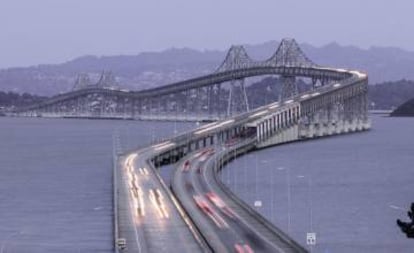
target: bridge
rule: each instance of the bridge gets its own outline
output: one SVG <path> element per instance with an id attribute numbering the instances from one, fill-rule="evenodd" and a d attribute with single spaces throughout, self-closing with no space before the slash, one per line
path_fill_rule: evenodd
<path id="1" fill-rule="evenodd" d="M 263 61 L 255 61 L 250 58 L 242 46 L 231 46 L 224 60 L 214 72 L 208 75 L 174 83 L 156 88 L 138 91 L 132 91 L 116 88 L 112 85 L 107 85 L 112 79 L 106 75 L 102 75 L 101 80 L 95 85 L 90 85 L 88 77 L 80 75 L 73 91 L 55 96 L 40 103 L 17 109 L 13 114 L 20 116 L 53 117 L 82 117 L 105 118 L 122 118 L 146 120 L 150 119 L 159 120 L 190 120 L 199 121 L 217 120 L 248 111 L 252 109 L 248 100 L 249 95 L 246 91 L 245 82 L 247 78 L 266 75 L 277 75 L 284 84 L 281 90 L 280 100 L 298 94 L 296 78 L 305 78 L 309 80 L 313 89 L 322 86 L 344 79 L 349 78 L 352 74 L 344 70 L 325 68 L 319 66 L 307 58 L 293 39 L 285 39 L 270 58 Z"/>
<path id="2" fill-rule="evenodd" d="M 339 134 L 368 130 L 370 125 L 367 113 L 367 75 L 359 71 L 319 66 L 308 59 L 293 39 L 287 39 L 282 41 L 275 53 L 265 61 L 252 61 L 242 46 L 232 46 L 222 64 L 211 74 L 151 89 L 138 91 L 121 90 L 109 85 L 114 79 L 104 74 L 97 85 L 91 85 L 86 77 L 80 76 L 73 91 L 55 96 L 43 102 L 19 109 L 12 113 L 17 116 L 125 118 L 147 120 L 209 120 L 214 122 L 145 148 L 115 157 L 114 172 L 115 241 L 117 250 L 124 252 L 305 252 L 305 248 L 297 243 L 233 194 L 219 179 L 218 175 L 228 161 L 247 152 L 274 145 Z M 283 83 L 279 100 L 257 108 L 251 108 L 245 82 L 247 78 L 264 75 L 278 75 Z M 168 164 L 175 164 L 176 169 L 171 182 L 164 182 L 159 175 L 158 168 Z M 306 92 L 298 93 L 297 78 L 307 78 L 310 82 L 310 87 Z"/>
<path id="3" fill-rule="evenodd" d="M 371 128 L 367 113 L 367 75 L 359 71 L 317 66 L 308 59 L 293 40 L 284 40 L 274 55 L 266 61 L 255 62 L 250 59 L 242 47 L 232 47 L 223 63 L 213 74 L 153 89 L 136 92 L 124 92 L 105 89 L 84 89 L 60 96 L 29 108 L 21 113 L 38 111 L 44 113 L 50 111 L 47 107 L 92 94 L 122 97 L 129 104 L 127 113 L 137 113 L 129 116 L 145 118 L 150 112 L 159 118 L 170 109 L 162 103 L 191 108 L 207 119 L 219 119 L 214 122 L 145 148 L 129 152 L 116 158 L 114 169 L 115 242 L 118 250 L 124 252 L 307 252 L 304 248 L 234 195 L 219 179 L 218 175 L 228 161 L 248 152 L 283 143 L 366 130 Z M 244 78 L 269 74 L 280 75 L 284 81 L 282 94 L 279 101 L 253 109 L 249 107 L 244 85 Z M 175 163 L 175 172 L 170 182 L 165 182 L 159 176 L 158 167 Z M 210 92 L 218 96 L 207 96 L 209 103 L 205 111 L 203 106 L 188 106 L 192 99 L 191 91 L 202 97 Z M 299 94 L 295 82 L 297 77 L 309 77 L 312 81 L 312 88 Z M 133 106 L 132 100 L 145 105 L 156 100 L 161 104 L 156 111 Z M 223 94 L 227 95 L 227 107 L 218 109 L 215 103 L 222 98 Z M 223 82 L 230 82 L 230 90 L 217 92 Z M 167 100 L 157 100 L 156 93 Z M 187 99 L 176 100 L 179 94 Z"/>
<path id="4" fill-rule="evenodd" d="M 112 72 L 108 71 L 102 71 L 98 81 L 95 83 L 91 80 L 88 74 L 84 73 L 79 74 L 76 79 L 75 84 L 72 90 L 78 90 L 92 88 L 99 88 L 116 89 L 118 86 L 116 82 L 116 79 Z"/>

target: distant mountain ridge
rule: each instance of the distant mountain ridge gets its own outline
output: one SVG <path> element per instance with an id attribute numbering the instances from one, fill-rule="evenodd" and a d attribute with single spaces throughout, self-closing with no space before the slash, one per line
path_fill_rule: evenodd
<path id="1" fill-rule="evenodd" d="M 7 91 L 12 91 L 20 93 L 26 92 L 41 95 L 51 95 L 72 90 L 77 74 L 82 73 L 88 73 L 94 78 L 98 78 L 100 73 L 104 70 L 111 70 L 116 77 L 118 83 L 124 88 L 137 90 L 162 85 L 213 72 L 224 59 L 226 51 L 216 51 L 210 50 L 202 51 L 186 48 L 173 48 L 158 52 L 146 52 L 135 55 L 105 56 L 101 57 L 93 56 L 85 56 L 60 64 L 41 65 L 21 68 L 12 68 L 0 70 L 0 90 Z M 308 44 L 301 44 L 301 48 L 310 59 L 319 65 L 362 70 L 368 72 L 371 84 L 387 81 L 392 81 L 404 79 L 414 79 L 414 53 L 396 48 L 388 48 L 372 47 L 367 50 L 351 46 L 341 46 L 335 42 L 318 48 Z M 245 46 L 248 53 L 253 59 L 262 60 L 270 57 L 275 51 L 279 43 L 275 41 L 270 41 L 261 44 Z"/>

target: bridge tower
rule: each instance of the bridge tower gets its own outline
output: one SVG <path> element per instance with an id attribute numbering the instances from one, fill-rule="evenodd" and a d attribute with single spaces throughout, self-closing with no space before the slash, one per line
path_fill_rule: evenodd
<path id="1" fill-rule="evenodd" d="M 116 80 L 115 76 L 113 75 L 111 71 L 102 71 L 102 72 L 97 83 L 93 83 L 87 73 L 82 73 L 78 75 L 76 79 L 75 84 L 72 89 L 73 90 L 78 90 L 83 89 L 89 87 L 96 87 L 101 88 L 110 87 L 115 88 L 117 87 Z"/>
<path id="2" fill-rule="evenodd" d="M 278 48 L 272 57 L 265 61 L 265 65 L 276 67 L 292 68 L 297 67 L 313 67 L 317 65 L 310 60 L 302 51 L 297 43 L 294 39 L 287 38 L 282 40 Z M 298 89 L 295 76 L 283 75 L 281 77 L 282 83 L 282 87 L 280 90 L 279 100 L 282 101 L 298 94 Z"/>
<path id="3" fill-rule="evenodd" d="M 227 104 L 227 116 L 228 116 L 248 111 L 250 110 L 248 99 L 245 86 L 245 78 L 230 81 L 230 86 Z M 236 70 L 241 71 L 248 68 L 252 67 L 254 64 L 253 60 L 249 57 L 243 46 L 233 46 L 229 50 L 223 62 L 216 71 L 216 73 L 225 72 L 235 71 Z"/>
<path id="4" fill-rule="evenodd" d="M 90 85 L 91 85 L 91 81 L 88 74 L 84 73 L 81 73 L 80 75 L 79 73 L 76 79 L 75 83 L 72 89 L 73 90 L 78 90 L 86 87 Z"/>
<path id="5" fill-rule="evenodd" d="M 103 70 L 101 75 L 98 81 L 95 85 L 98 87 L 111 87 L 115 88 L 117 86 L 116 83 L 116 79 L 112 72 L 111 71 L 107 71 Z"/>
<path id="6" fill-rule="evenodd" d="M 246 91 L 245 86 L 245 79 L 239 79 L 241 80 L 237 80 L 231 81 L 230 86 L 228 102 L 227 111 L 227 116 L 229 116 L 240 113 L 245 112 L 250 110 Z"/>
<path id="7" fill-rule="evenodd" d="M 112 117 L 139 119 L 182 120 L 186 121 L 217 120 L 248 111 L 251 106 L 248 99 L 246 85 L 247 78 L 255 76 L 272 75 L 279 75 L 281 81 L 279 101 L 287 100 L 298 93 L 296 78 L 310 78 L 315 89 L 326 84 L 332 88 L 336 88 L 335 96 L 320 96 L 317 91 L 312 92 L 312 97 L 308 93 L 300 109 L 301 117 L 302 135 L 308 137 L 321 136 L 335 132 L 340 132 L 344 129 L 351 131 L 369 124 L 366 112 L 367 108 L 366 90 L 364 94 L 361 89 L 366 89 L 366 75 L 362 73 L 347 72 L 346 70 L 320 67 L 308 59 L 293 39 L 284 39 L 272 57 L 264 61 L 253 61 L 247 54 L 243 46 L 231 46 L 224 60 L 214 73 L 198 78 L 191 79 L 156 88 L 140 91 L 133 91 L 114 89 L 116 85 L 116 79 L 112 73 L 103 71 L 98 82 L 91 82 L 87 74 L 82 74 L 77 77 L 73 92 L 57 96 L 46 102 L 21 109 L 15 113 L 25 113 L 30 115 L 94 117 Z M 348 86 L 340 81 L 347 78 L 352 74 L 364 83 L 342 90 L 342 86 Z M 281 119 L 265 124 L 277 125 L 288 115 L 281 115 Z"/>
<path id="8" fill-rule="evenodd" d="M 283 75 L 285 76 L 281 76 L 282 88 L 281 86 L 279 97 L 279 101 L 283 101 L 298 94 L 298 87 L 297 85 L 295 76 L 287 76 Z"/>

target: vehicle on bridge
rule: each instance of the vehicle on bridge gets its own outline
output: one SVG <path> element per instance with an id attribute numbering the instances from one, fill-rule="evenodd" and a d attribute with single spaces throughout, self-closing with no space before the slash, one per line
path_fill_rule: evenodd
<path id="1" fill-rule="evenodd" d="M 164 198 L 159 188 L 156 189 L 150 189 L 149 192 L 149 197 L 154 206 L 158 212 L 160 217 L 163 218 L 169 218 L 169 216 L 168 212 L 164 203 Z"/>
<path id="2" fill-rule="evenodd" d="M 217 174 L 225 163 L 238 156 L 256 149 L 300 140 L 367 130 L 371 127 L 367 113 L 367 75 L 358 71 L 322 67 L 313 63 L 302 52 L 294 40 L 284 40 L 274 55 L 267 60 L 259 62 L 252 61 L 242 47 L 232 47 L 222 65 L 212 74 L 140 92 L 124 92 L 105 89 L 81 90 L 59 97 L 54 98 L 46 103 L 29 108 L 25 112 L 53 113 L 57 106 L 65 106 L 72 109 L 79 104 L 90 104 L 87 98 L 103 96 L 112 101 L 121 101 L 116 113 L 138 119 L 172 119 L 167 117 L 179 109 L 188 113 L 192 109 L 203 117 L 219 120 L 202 126 L 141 150 L 147 156 L 136 159 L 151 170 L 144 185 L 152 203 L 162 224 L 184 221 L 195 238 L 199 228 L 205 238 L 197 241 L 204 246 L 207 244 L 218 252 L 233 250 L 247 253 L 253 250 L 264 252 L 307 252 L 304 248 L 242 201 L 222 185 L 217 178 Z M 255 108 L 249 107 L 244 87 L 244 78 L 269 74 L 280 75 L 284 82 L 282 94 L 279 101 Z M 184 159 L 175 172 L 171 187 L 175 195 L 170 194 L 169 189 L 158 174 L 156 167 L 175 162 Z M 299 94 L 295 86 L 295 77 L 306 77 L 312 80 L 313 88 Z M 126 164 L 131 187 L 144 177 L 135 178 L 132 158 Z M 240 92 L 236 97 L 236 89 L 231 88 L 226 92 L 221 91 L 223 82 L 230 82 Z M 223 98 L 222 93 L 227 95 L 227 109 L 223 114 L 223 107 L 217 106 Z M 174 211 L 176 207 L 182 220 L 171 214 L 175 219 L 165 219 Z M 216 235 L 226 234 L 232 240 L 224 241 Z M 105 115 L 109 112 L 104 107 L 101 112 Z M 237 102 L 233 101 L 235 97 L 244 98 Z M 204 101 L 211 101 L 206 108 Z M 146 226 L 153 225 L 147 221 Z"/>
<path id="3" fill-rule="evenodd" d="M 194 195 L 193 198 L 196 204 L 217 226 L 218 227 L 222 229 L 227 228 L 228 228 L 228 225 L 222 217 L 216 212 L 210 206 L 206 200 L 202 197 L 198 195 Z"/>

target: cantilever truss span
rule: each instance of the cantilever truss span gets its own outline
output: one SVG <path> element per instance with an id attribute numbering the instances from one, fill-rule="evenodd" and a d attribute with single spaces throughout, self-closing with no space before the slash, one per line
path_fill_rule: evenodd
<path id="1" fill-rule="evenodd" d="M 103 73 L 97 85 L 90 85 L 90 80 L 84 76 L 79 77 L 73 91 L 55 96 L 42 102 L 15 110 L 13 114 L 20 116 L 55 117 L 82 117 L 105 118 L 120 118 L 166 120 L 217 120 L 252 110 L 248 97 L 245 79 L 251 77 L 269 75 L 279 75 L 282 82 L 279 100 L 285 101 L 299 93 L 296 82 L 297 77 L 310 78 L 314 87 L 322 86 L 351 77 L 350 72 L 329 68 L 323 68 L 312 62 L 303 52 L 294 39 L 284 39 L 271 57 L 263 61 L 256 61 L 250 58 L 243 46 L 231 46 L 224 60 L 213 73 L 203 76 L 186 80 L 147 90 L 135 91 L 121 90 L 113 87 L 114 77 L 109 73 Z"/>

